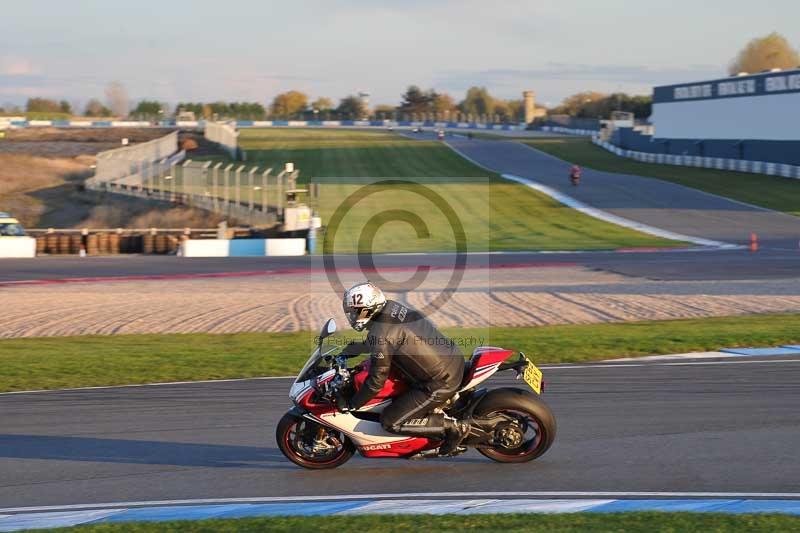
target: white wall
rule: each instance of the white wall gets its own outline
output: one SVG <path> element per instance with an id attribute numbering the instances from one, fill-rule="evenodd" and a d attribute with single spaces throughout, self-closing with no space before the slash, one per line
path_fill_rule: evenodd
<path id="1" fill-rule="evenodd" d="M 0 258 L 31 258 L 36 256 L 36 242 L 34 238 L 30 237 L 0 237 Z"/>
<path id="2" fill-rule="evenodd" d="M 236 239 L 232 240 L 222 239 L 194 239 L 184 240 L 181 244 L 179 255 L 183 257 L 237 257 L 260 256 L 300 256 L 305 255 L 306 240 L 302 238 L 275 238 L 273 239 Z"/>
<path id="3" fill-rule="evenodd" d="M 655 125 L 655 137 L 662 138 L 689 139 L 747 139 L 770 140 L 800 140 L 800 92 L 780 94 L 658 103 L 654 104 L 651 120 Z"/>

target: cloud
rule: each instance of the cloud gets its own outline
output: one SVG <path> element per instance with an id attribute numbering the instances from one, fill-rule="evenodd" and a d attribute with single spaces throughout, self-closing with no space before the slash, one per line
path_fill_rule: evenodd
<path id="1" fill-rule="evenodd" d="M 11 76 L 25 76 L 39 74 L 40 70 L 30 61 L 24 58 L 11 56 L 0 56 L 0 75 Z"/>

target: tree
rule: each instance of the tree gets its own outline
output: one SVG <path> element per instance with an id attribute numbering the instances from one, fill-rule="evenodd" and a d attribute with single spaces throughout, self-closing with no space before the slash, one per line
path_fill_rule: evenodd
<path id="1" fill-rule="evenodd" d="M 524 121 L 524 100 L 520 99 L 512 99 L 506 101 L 507 106 L 508 110 L 508 114 L 507 119 L 511 122 L 520 122 Z"/>
<path id="2" fill-rule="evenodd" d="M 301 113 L 306 109 L 308 101 L 307 95 L 298 91 L 292 90 L 287 92 L 279 94 L 273 99 L 270 110 L 273 116 L 287 119 Z"/>
<path id="3" fill-rule="evenodd" d="M 480 115 L 491 114 L 494 108 L 494 100 L 485 87 L 470 87 L 467 92 L 465 98 L 459 105 L 460 110 L 464 113 L 475 115 Z"/>
<path id="4" fill-rule="evenodd" d="M 311 104 L 311 108 L 319 111 L 320 112 L 332 110 L 334 108 L 334 104 L 332 100 L 326 97 L 319 97 Z"/>
<path id="5" fill-rule="evenodd" d="M 609 95 L 593 92 L 581 92 L 565 98 L 561 105 L 551 110 L 555 114 L 565 114 L 581 118 L 608 118 L 612 111 L 618 110 L 632 112 L 638 118 L 648 117 L 651 113 L 652 97 L 643 95 L 632 96 L 625 93 L 616 93 Z"/>
<path id="6" fill-rule="evenodd" d="M 359 119 L 364 114 L 363 103 L 360 97 L 356 95 L 349 95 L 341 100 L 336 110 L 341 117 L 347 119 Z"/>
<path id="7" fill-rule="evenodd" d="M 394 106 L 381 104 L 375 106 L 374 110 L 374 114 L 379 120 L 390 119 L 394 116 L 396 112 L 396 108 Z"/>
<path id="8" fill-rule="evenodd" d="M 433 99 L 431 107 L 434 112 L 439 114 L 450 113 L 456 109 L 456 105 L 454 100 L 449 94 L 445 93 L 434 93 L 435 95 Z"/>
<path id="9" fill-rule="evenodd" d="M 729 74 L 734 75 L 741 72 L 756 73 L 776 68 L 785 69 L 793 69 L 800 66 L 800 55 L 781 34 L 774 32 L 764 37 L 752 39 L 739 53 L 729 66 Z"/>
<path id="10" fill-rule="evenodd" d="M 33 98 L 29 98 L 26 104 L 26 112 L 35 112 L 58 113 L 62 112 L 60 104 L 56 101 L 44 98 L 39 98 L 35 97 Z"/>
<path id="11" fill-rule="evenodd" d="M 207 105 L 208 108 L 210 108 L 211 116 L 207 117 L 205 113 L 206 112 L 205 105 L 203 111 L 203 116 L 207 118 L 213 118 L 213 114 L 218 119 L 229 117 L 231 113 L 230 106 L 227 102 L 218 101 L 217 102 L 213 102 Z"/>
<path id="12" fill-rule="evenodd" d="M 130 114 L 138 118 L 146 120 L 155 120 L 159 119 L 163 112 L 161 104 L 157 101 L 141 100 L 137 105 L 135 109 Z"/>
<path id="13" fill-rule="evenodd" d="M 106 117 L 111 115 L 111 111 L 106 107 L 96 98 L 91 98 L 86 105 L 84 113 L 85 116 L 94 117 Z"/>
<path id="14" fill-rule="evenodd" d="M 557 114 L 565 114 L 573 116 L 586 115 L 593 102 L 597 102 L 607 98 L 607 95 L 598 92 L 584 91 L 572 95 L 565 98 L 560 106 L 556 107 L 553 111 Z"/>
<path id="15" fill-rule="evenodd" d="M 266 110 L 260 103 L 254 102 L 233 102 L 228 104 L 229 114 L 232 118 L 250 120 L 263 120 L 266 116 Z"/>
<path id="16" fill-rule="evenodd" d="M 402 100 L 398 109 L 405 113 L 424 113 L 429 111 L 432 103 L 436 95 L 433 91 L 429 91 L 425 92 L 415 85 L 410 85 L 402 96 Z"/>
<path id="17" fill-rule="evenodd" d="M 72 109 L 71 104 L 67 101 L 62 99 L 59 103 L 59 112 L 71 115 L 72 113 Z"/>
<path id="18" fill-rule="evenodd" d="M 121 82 L 117 81 L 110 82 L 105 90 L 105 94 L 107 103 L 112 112 L 115 116 L 122 117 L 127 116 L 129 112 L 129 100 L 127 92 Z"/>

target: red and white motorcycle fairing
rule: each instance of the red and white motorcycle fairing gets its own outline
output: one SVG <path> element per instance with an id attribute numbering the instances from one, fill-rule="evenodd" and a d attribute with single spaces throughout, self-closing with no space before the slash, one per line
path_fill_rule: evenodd
<path id="1" fill-rule="evenodd" d="M 350 438 L 364 457 L 406 457 L 423 451 L 437 448 L 441 444 L 438 440 L 419 437 L 409 437 L 390 433 L 383 429 L 376 415 L 366 419 L 353 414 L 338 412 L 329 401 L 315 402 L 316 390 L 334 379 L 337 373 L 336 369 L 330 369 L 314 379 L 295 382 L 290 391 L 290 397 L 297 406 L 304 410 L 304 417 L 340 431 Z M 492 347 L 479 347 L 474 351 L 471 359 L 466 363 L 465 374 L 459 392 L 473 388 L 493 375 L 504 361 L 511 355 L 513 351 Z M 373 413 L 377 415 L 396 397 L 406 391 L 408 387 L 401 377 L 392 371 L 382 389 L 373 399 L 355 412 L 360 413 Z M 369 360 L 361 364 L 362 370 L 353 376 L 355 391 L 362 386 L 368 374 L 369 368 Z"/>

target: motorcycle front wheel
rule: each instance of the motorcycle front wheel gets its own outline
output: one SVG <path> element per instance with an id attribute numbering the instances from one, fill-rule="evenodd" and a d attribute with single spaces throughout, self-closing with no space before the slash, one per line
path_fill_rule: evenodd
<path id="1" fill-rule="evenodd" d="M 281 452 L 292 462 L 302 467 L 310 469 L 326 469 L 338 467 L 343 464 L 351 458 L 355 450 L 353 443 L 342 433 L 317 423 L 291 413 L 286 413 L 277 425 L 276 434 L 276 441 Z"/>
<path id="2" fill-rule="evenodd" d="M 544 454 L 553 443 L 556 433 L 556 422 L 553 413 L 545 403 L 532 393 L 512 388 L 490 390 L 487 396 L 475 409 L 474 416 L 491 418 L 502 414 L 509 422 L 499 425 L 495 430 L 495 445 L 491 447 L 479 447 L 478 452 L 495 461 L 505 463 L 519 463 L 533 460 Z"/>

